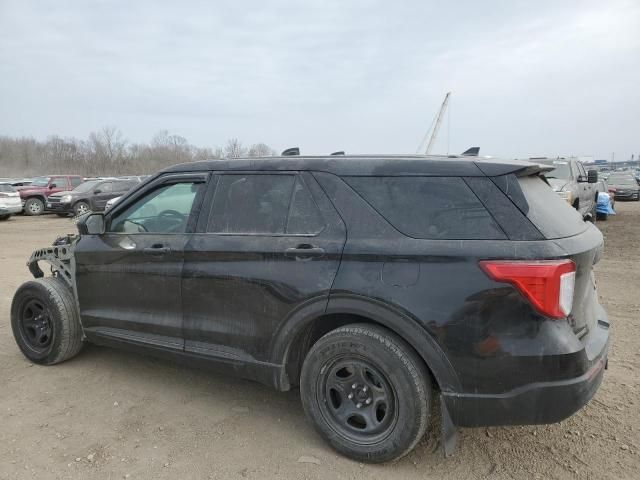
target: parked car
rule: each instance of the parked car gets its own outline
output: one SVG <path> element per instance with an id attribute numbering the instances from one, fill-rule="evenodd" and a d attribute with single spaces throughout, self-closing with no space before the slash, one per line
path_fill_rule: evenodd
<path id="1" fill-rule="evenodd" d="M 582 163 L 574 159 L 557 159 L 553 160 L 545 159 L 535 159 L 535 161 L 555 167 L 552 171 L 546 173 L 545 176 L 552 187 L 558 194 L 563 199 L 581 213 L 584 219 L 589 220 L 595 220 L 596 216 L 597 192 L 594 184 L 598 181 L 598 174 L 597 170 L 592 170 L 586 171 Z"/>
<path id="2" fill-rule="evenodd" d="M 631 200 L 640 201 L 640 187 L 632 174 L 623 172 L 614 172 L 608 179 L 608 184 L 615 189 L 615 200 Z"/>
<path id="3" fill-rule="evenodd" d="M 605 179 L 600 178 L 596 184 L 596 188 L 598 192 L 598 200 L 596 210 L 598 220 L 607 220 L 609 215 L 615 215 L 614 207 L 615 203 L 615 188 L 609 187 Z"/>
<path id="4" fill-rule="evenodd" d="M 44 213 L 46 200 L 50 195 L 62 191 L 71 190 L 79 185 L 84 181 L 83 177 L 76 175 L 53 175 L 49 176 L 43 176 L 34 178 L 30 185 L 17 188 L 21 198 L 24 212 L 27 215 L 39 215 Z"/>
<path id="5" fill-rule="evenodd" d="M 61 216 L 66 216 L 69 214 L 81 215 L 90 211 L 101 211 L 105 210 L 107 202 L 114 197 L 118 197 L 125 193 L 139 183 L 138 181 L 124 180 L 96 180 L 84 182 L 71 191 L 65 191 L 56 193 L 49 196 L 46 203 L 46 210 L 52 212 L 56 213 Z"/>
<path id="6" fill-rule="evenodd" d="M 19 194 L 10 183 L 0 182 L 0 220 L 5 220 L 9 219 L 11 215 L 21 212 L 22 208 L 21 200 Z"/>
<path id="7" fill-rule="evenodd" d="M 79 235 L 59 238 L 53 246 L 35 251 L 27 265 L 36 279 L 23 284 L 14 295 L 10 320 L 17 344 L 30 361 L 50 366 L 77 355 L 85 341 L 180 359 L 258 381 L 284 391 L 299 385 L 304 410 L 322 437 L 340 453 L 360 461 L 385 462 L 406 455 L 433 426 L 428 417 L 434 401 L 441 409 L 444 451 L 451 454 L 458 426 L 555 423 L 573 414 L 588 402 L 600 385 L 607 362 L 609 320 L 599 303 L 592 270 L 602 255 L 603 234 L 555 194 L 540 175 L 549 167 L 524 162 L 474 158 L 333 156 L 198 162 L 169 167 L 126 195 L 107 212 L 87 215 L 78 222 Z M 42 261 L 52 264 L 54 276 L 43 278 Z"/>

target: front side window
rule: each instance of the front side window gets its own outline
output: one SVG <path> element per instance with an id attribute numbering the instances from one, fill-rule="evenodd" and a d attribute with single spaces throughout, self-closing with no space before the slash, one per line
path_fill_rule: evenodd
<path id="1" fill-rule="evenodd" d="M 68 186 L 68 182 L 66 177 L 53 177 L 51 181 L 51 186 L 55 185 L 55 188 L 59 188 L 66 189 Z"/>
<path id="2" fill-rule="evenodd" d="M 111 182 L 106 182 L 97 186 L 96 190 L 99 190 L 101 194 L 102 193 L 108 193 L 112 192 L 113 188 L 113 183 Z"/>
<path id="3" fill-rule="evenodd" d="M 71 180 L 71 184 L 73 188 L 77 187 L 78 186 L 83 182 L 82 178 L 78 177 L 72 177 Z"/>
<path id="4" fill-rule="evenodd" d="M 187 224 L 196 196 L 204 184 L 191 181 L 163 185 L 139 199 L 126 209 L 113 217 L 108 228 L 108 232 L 123 233 L 182 233 L 186 231 Z"/>

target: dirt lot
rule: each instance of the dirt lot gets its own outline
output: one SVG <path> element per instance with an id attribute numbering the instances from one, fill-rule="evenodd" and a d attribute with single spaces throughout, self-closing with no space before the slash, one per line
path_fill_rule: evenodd
<path id="1" fill-rule="evenodd" d="M 249 382 L 188 369 L 170 363 L 105 348 L 89 347 L 73 360 L 54 367 L 32 366 L 19 352 L 11 335 L 9 311 L 13 291 L 30 276 L 24 264 L 32 249 L 49 244 L 57 234 L 75 231 L 69 220 L 52 217 L 16 217 L 0 224 L 0 313 L 0 478 L 134 478 L 286 478 L 378 479 L 447 478 L 639 478 L 640 464 L 640 339 L 640 203 L 618 204 L 619 215 L 598 224 L 606 236 L 605 257 L 596 268 L 599 292 L 613 325 L 609 370 L 595 399 L 574 417 L 559 424 L 547 426 L 461 430 L 456 456 L 445 460 L 439 452 L 437 439 L 425 439 L 410 455 L 394 465 L 368 466 L 342 458 L 327 447 L 306 421 L 296 391 L 283 394 Z"/>

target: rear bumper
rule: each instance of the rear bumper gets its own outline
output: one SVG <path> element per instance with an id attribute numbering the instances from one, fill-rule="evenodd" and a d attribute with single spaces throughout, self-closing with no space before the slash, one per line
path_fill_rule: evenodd
<path id="1" fill-rule="evenodd" d="M 496 394 L 453 393 L 442 392 L 443 398 L 454 425 L 465 427 L 547 424 L 562 421 L 577 412 L 589 402 L 601 384 L 608 359 L 609 329 L 608 322 L 599 322 L 585 349 L 585 355 L 591 358 L 588 369 L 582 375 L 572 378 L 558 381 L 540 382 L 523 385 L 508 392 Z M 597 347 L 597 351 L 593 352 L 593 347 Z"/>

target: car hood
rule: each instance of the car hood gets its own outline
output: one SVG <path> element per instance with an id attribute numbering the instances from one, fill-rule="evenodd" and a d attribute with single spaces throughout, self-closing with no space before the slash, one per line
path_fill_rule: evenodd
<path id="1" fill-rule="evenodd" d="M 49 197 L 61 197 L 65 195 L 76 195 L 75 193 L 69 190 L 65 191 L 62 191 L 51 194 Z"/>
<path id="2" fill-rule="evenodd" d="M 640 190 L 640 186 L 636 185 L 624 185 L 613 183 L 609 184 L 609 187 L 614 188 L 617 190 L 628 190 L 635 191 Z"/>
<path id="3" fill-rule="evenodd" d="M 568 184 L 567 180 L 561 179 L 551 178 L 547 178 L 548 184 L 552 187 L 554 191 L 562 191 L 564 187 Z"/>

